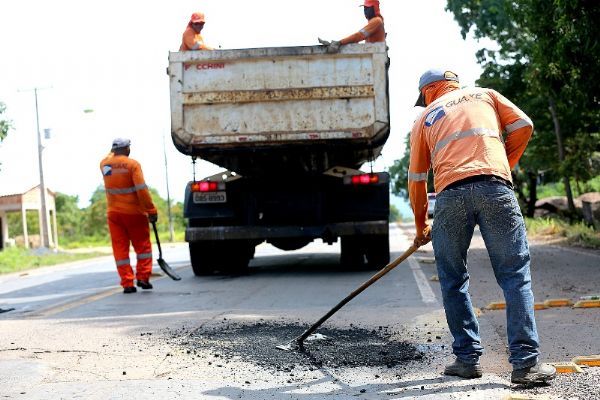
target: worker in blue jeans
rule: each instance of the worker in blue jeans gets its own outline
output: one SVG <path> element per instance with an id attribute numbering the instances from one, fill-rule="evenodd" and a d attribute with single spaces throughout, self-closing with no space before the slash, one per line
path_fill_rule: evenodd
<path id="1" fill-rule="evenodd" d="M 496 279 L 504 293 L 507 316 L 507 334 L 510 354 L 509 361 L 513 367 L 511 382 L 521 384 L 546 383 L 555 377 L 556 370 L 552 365 L 539 363 L 539 342 L 534 315 L 534 299 L 531 287 L 530 258 L 524 222 L 512 186 L 511 172 L 522 155 L 533 132 L 533 124 L 527 115 L 497 91 L 484 88 L 460 88 L 458 76 L 451 71 L 429 70 L 422 75 L 419 84 L 419 98 L 416 105 L 426 107 L 413 126 L 410 139 L 410 163 L 408 177 L 409 196 L 415 217 L 416 230 L 415 245 L 420 246 L 432 240 L 448 326 L 454 339 L 452 347 L 457 360 L 445 367 L 444 374 L 466 378 L 482 377 L 482 370 L 479 359 L 483 352 L 478 325 L 469 293 L 469 276 L 467 268 L 467 254 L 475 227 L 478 225 L 487 249 Z M 437 193 L 432 230 L 426 223 L 427 207 L 427 178 L 430 167 L 434 173 L 434 184 Z"/>

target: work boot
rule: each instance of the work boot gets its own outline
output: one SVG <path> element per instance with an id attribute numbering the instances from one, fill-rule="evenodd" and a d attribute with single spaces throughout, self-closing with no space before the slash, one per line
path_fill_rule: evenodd
<path id="1" fill-rule="evenodd" d="M 123 293 L 127 294 L 131 293 L 135 293 L 137 291 L 136 287 L 130 286 L 132 287 L 125 287 L 123 291 Z"/>
<path id="2" fill-rule="evenodd" d="M 480 378 L 482 375 L 482 366 L 478 363 L 474 364 L 470 364 L 464 363 L 457 359 L 455 362 L 446 366 L 444 372 L 445 375 L 462 377 L 467 379 Z"/>
<path id="3" fill-rule="evenodd" d="M 145 290 L 152 289 L 153 289 L 153 285 L 148 281 L 137 280 L 137 286 Z"/>
<path id="4" fill-rule="evenodd" d="M 511 374 L 511 382 L 517 384 L 535 384 L 546 383 L 551 380 L 555 378 L 556 374 L 556 368 L 549 364 L 541 364 L 539 363 L 533 366 L 519 369 L 514 369 Z"/>

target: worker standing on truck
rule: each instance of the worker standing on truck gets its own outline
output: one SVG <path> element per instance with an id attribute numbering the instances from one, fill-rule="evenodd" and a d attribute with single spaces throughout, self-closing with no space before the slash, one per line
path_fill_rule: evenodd
<path id="1" fill-rule="evenodd" d="M 319 42 L 326 47 L 328 53 L 337 53 L 342 45 L 353 43 L 357 43 L 364 40 L 369 43 L 384 42 L 386 37 L 383 18 L 381 14 L 379 0 L 365 0 L 363 5 L 364 9 L 364 15 L 368 21 L 367 25 L 357 32 L 338 41 L 326 41 L 319 38 Z"/>
<path id="2" fill-rule="evenodd" d="M 467 268 L 467 253 L 475 227 L 478 224 L 487 249 L 495 276 L 503 291 L 506 305 L 509 360 L 513 367 L 511 382 L 521 384 L 544 383 L 554 378 L 557 371 L 553 366 L 539 363 L 539 345 L 534 313 L 534 299 L 531 287 L 530 257 L 524 221 L 512 187 L 511 169 L 518 163 L 533 132 L 533 124 L 527 115 L 497 91 L 485 88 L 460 88 L 458 76 L 450 71 L 433 69 L 424 73 L 419 80 L 419 96 L 416 106 L 427 107 L 412 128 L 410 139 L 410 160 L 408 184 L 411 205 L 415 216 L 416 230 L 415 245 L 420 246 L 432 240 L 447 321 L 454 339 L 453 350 L 457 360 L 445 368 L 444 374 L 468 378 L 482 377 L 482 369 L 478 358 L 484 353 L 480 341 L 479 326 L 469 294 L 469 276 Z M 433 170 L 435 188 L 437 192 L 433 228 L 430 235 L 426 220 L 428 203 L 426 185 L 430 165 Z"/>
<path id="3" fill-rule="evenodd" d="M 200 50 L 214 50 L 205 44 L 202 35 L 200 34 L 205 24 L 205 17 L 204 13 L 200 12 L 194 12 L 191 16 L 187 26 L 182 36 L 182 43 L 179 50 L 181 51 Z"/>
<path id="4" fill-rule="evenodd" d="M 152 251 L 150 239 L 148 222 L 157 222 L 157 212 L 144 179 L 140 164 L 135 160 L 129 158 L 130 150 L 130 139 L 118 138 L 113 141 L 111 153 L 101 161 L 100 166 L 103 177 L 107 201 L 107 217 L 114 256 L 124 293 L 135 293 L 134 276 L 129 257 L 130 242 L 137 256 L 136 271 L 137 286 L 143 289 L 152 289 L 153 285 L 149 281 L 152 269 Z"/>

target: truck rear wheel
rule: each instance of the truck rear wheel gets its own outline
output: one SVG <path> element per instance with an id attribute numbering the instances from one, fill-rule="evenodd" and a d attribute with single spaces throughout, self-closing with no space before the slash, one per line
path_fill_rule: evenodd
<path id="1" fill-rule="evenodd" d="M 210 275 L 217 271 L 221 273 L 241 273 L 245 271 L 248 266 L 249 261 L 254 257 L 255 247 L 253 243 L 247 241 L 239 240 L 223 241 L 201 241 L 189 243 L 190 254 L 190 258 L 193 271 L 196 276 L 203 276 Z"/>
<path id="2" fill-rule="evenodd" d="M 381 235 L 373 235 L 365 236 L 364 238 L 366 249 L 366 254 L 368 266 L 373 269 L 380 269 L 384 267 L 390 262 L 389 234 L 383 234 Z"/>
<path id="3" fill-rule="evenodd" d="M 193 271 L 196 276 L 204 276 L 212 274 L 214 272 L 217 262 L 215 253 L 211 251 L 211 245 L 213 242 L 204 241 L 200 242 L 189 242 L 190 260 Z"/>
<path id="4" fill-rule="evenodd" d="M 348 267 L 360 267 L 364 265 L 364 244 L 361 239 L 361 237 L 355 236 L 348 236 L 344 237 L 341 237 L 341 249 L 340 262 L 343 266 Z"/>

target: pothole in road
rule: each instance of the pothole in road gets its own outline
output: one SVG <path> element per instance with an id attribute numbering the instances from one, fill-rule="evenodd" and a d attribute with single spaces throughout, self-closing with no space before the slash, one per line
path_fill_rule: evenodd
<path id="1" fill-rule="evenodd" d="M 280 350 L 276 346 L 284 345 L 304 332 L 307 327 L 302 325 L 265 322 L 252 324 L 226 323 L 212 327 L 204 327 L 193 330 L 181 330 L 170 334 L 171 338 L 191 354 L 205 354 L 208 349 L 211 358 L 210 362 L 217 365 L 238 359 L 266 368 L 272 368 L 282 371 L 288 371 L 299 366 L 308 369 L 319 368 L 323 366 L 331 368 L 356 367 L 393 367 L 424 358 L 424 353 L 412 343 L 395 339 L 400 335 L 386 327 L 371 330 L 357 327 L 351 327 L 347 329 L 329 328 L 318 329 L 318 333 L 327 336 L 327 340 L 305 341 L 305 352 Z"/>

